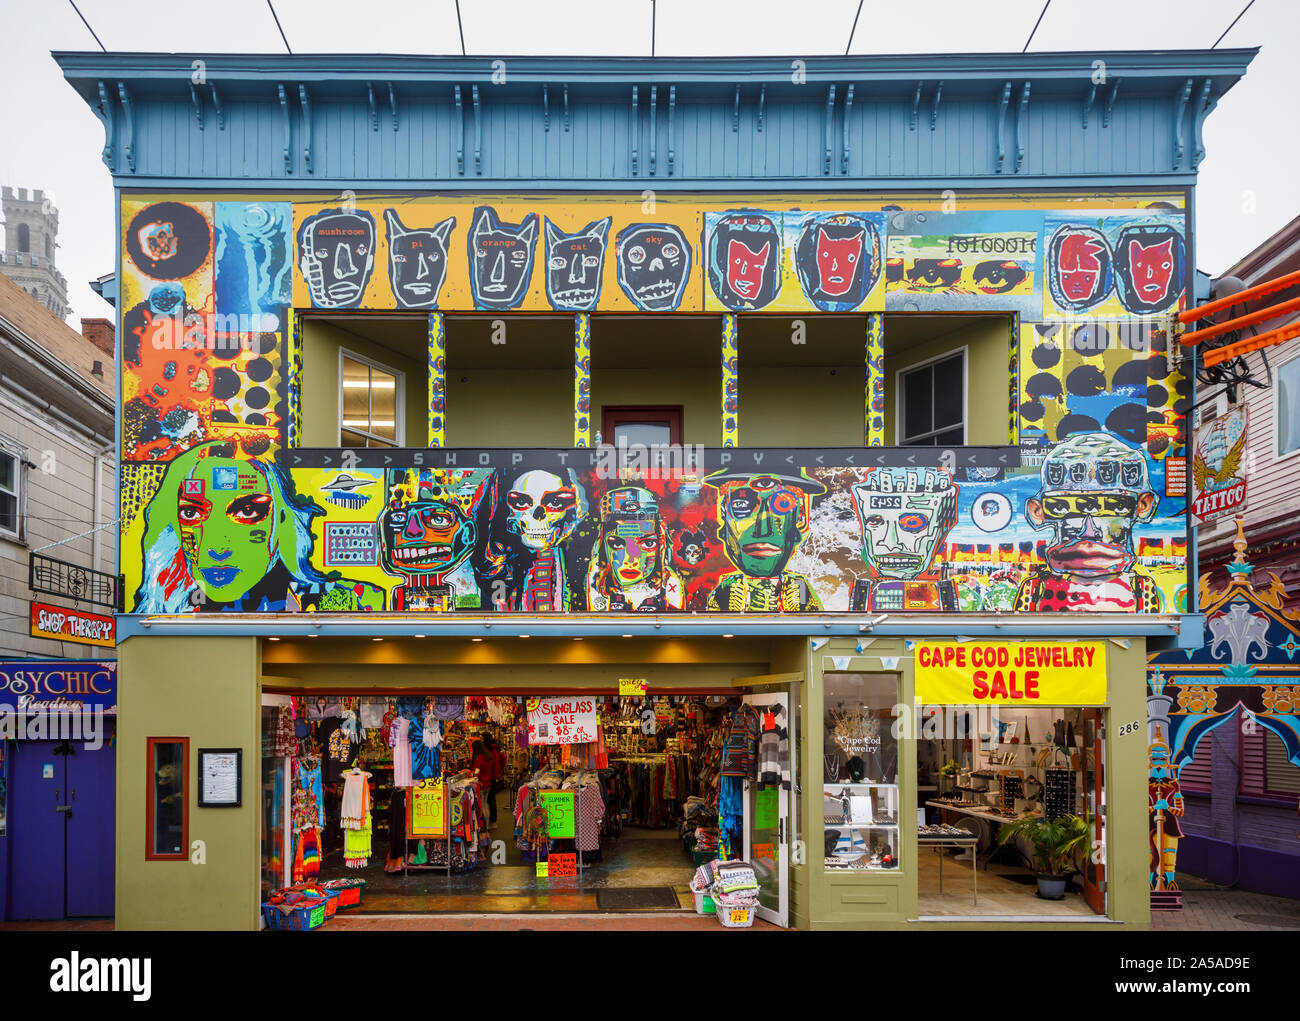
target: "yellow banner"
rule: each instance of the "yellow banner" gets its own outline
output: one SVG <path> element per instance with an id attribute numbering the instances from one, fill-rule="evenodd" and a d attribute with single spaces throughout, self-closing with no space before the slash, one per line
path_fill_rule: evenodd
<path id="1" fill-rule="evenodd" d="M 1107 701 L 1105 643 L 1092 641 L 975 641 L 965 642 L 919 640 L 914 643 L 916 696 L 922 703 L 958 705 L 1001 704 L 1060 706 L 1102 705 Z"/>
<path id="2" fill-rule="evenodd" d="M 647 689 L 647 680 L 643 678 L 638 679 L 626 678 L 619 678 L 619 693 L 620 697 L 626 697 L 645 696 Z"/>
<path id="3" fill-rule="evenodd" d="M 409 791 L 407 833 L 413 837 L 444 837 L 447 832 L 446 790 L 441 778 L 423 780 Z"/>

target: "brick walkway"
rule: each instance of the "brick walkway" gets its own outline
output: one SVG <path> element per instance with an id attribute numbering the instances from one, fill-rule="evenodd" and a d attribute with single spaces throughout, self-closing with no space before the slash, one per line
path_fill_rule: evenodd
<path id="1" fill-rule="evenodd" d="M 1190 879 L 1183 893 L 1183 908 L 1179 911 L 1152 911 L 1152 929 L 1156 931 L 1198 931 L 1247 930 L 1270 931 L 1300 930 L 1300 901 L 1250 892 L 1217 888 Z"/>

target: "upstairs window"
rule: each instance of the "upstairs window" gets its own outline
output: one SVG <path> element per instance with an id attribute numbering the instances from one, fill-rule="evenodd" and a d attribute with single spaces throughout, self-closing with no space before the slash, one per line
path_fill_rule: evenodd
<path id="1" fill-rule="evenodd" d="M 348 351 L 340 351 L 340 447 L 396 447 L 403 445 L 404 374 Z"/>
<path id="2" fill-rule="evenodd" d="M 10 538 L 20 540 L 22 535 L 21 508 L 21 459 L 10 451 L 0 448 L 0 535 Z"/>
<path id="3" fill-rule="evenodd" d="M 1276 367 L 1277 456 L 1281 457 L 1300 449 L 1300 355 Z"/>
<path id="4" fill-rule="evenodd" d="M 965 351 L 961 350 L 901 371 L 897 375 L 898 408 L 897 431 L 898 445 L 964 446 L 966 434 Z"/>
<path id="5" fill-rule="evenodd" d="M 27 253 L 30 252 L 30 229 L 28 225 L 24 223 L 20 223 L 17 227 L 17 243 L 19 252 Z"/>

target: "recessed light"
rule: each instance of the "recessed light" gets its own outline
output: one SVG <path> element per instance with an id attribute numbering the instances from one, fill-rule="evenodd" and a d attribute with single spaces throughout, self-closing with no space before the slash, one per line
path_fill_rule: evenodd
<path id="1" fill-rule="evenodd" d="M 471 637 L 470 641 L 475 642 L 482 642 L 484 638 L 480 637 Z"/>
<path id="2" fill-rule="evenodd" d="M 584 641 L 584 637 L 576 636 L 571 639 L 574 641 Z"/>
<path id="3" fill-rule="evenodd" d="M 374 642 L 382 642 L 384 639 L 381 637 L 375 637 L 371 639 Z"/>
<path id="4" fill-rule="evenodd" d="M 267 639 L 270 641 L 281 641 L 280 637 L 275 636 L 271 636 Z"/>
<path id="5" fill-rule="evenodd" d="M 526 639 L 531 637 L 531 635 L 529 634 L 520 634 L 518 637 Z"/>
<path id="6" fill-rule="evenodd" d="M 625 638 L 629 638 L 633 637 L 633 635 L 629 633 L 627 634 L 623 634 L 622 637 Z"/>
<path id="7" fill-rule="evenodd" d="M 723 634 L 722 637 L 725 638 L 729 639 L 734 637 L 734 635 L 732 634 Z"/>
<path id="8" fill-rule="evenodd" d="M 426 637 L 426 635 L 422 634 L 415 634 L 413 637 L 417 638 L 422 639 Z"/>
<path id="9" fill-rule="evenodd" d="M 314 639 L 319 637 L 319 635 L 315 633 L 307 633 L 306 637 Z"/>

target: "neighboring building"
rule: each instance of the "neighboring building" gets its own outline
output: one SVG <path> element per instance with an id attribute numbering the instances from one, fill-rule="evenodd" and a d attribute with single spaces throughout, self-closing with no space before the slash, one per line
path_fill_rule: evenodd
<path id="1" fill-rule="evenodd" d="M 17 283 L 0 275 L 0 716 L 5 730 L 0 735 L 0 921 L 112 914 L 114 764 L 110 721 L 99 742 L 78 743 L 55 740 L 66 731 L 32 731 L 26 724 L 45 707 L 114 709 L 114 648 L 81 642 L 84 633 L 68 629 L 66 640 L 32 635 L 33 601 L 49 605 L 45 623 L 76 610 L 99 628 L 112 619 L 114 606 L 49 594 L 50 589 L 74 590 L 68 584 L 85 568 L 111 579 L 117 574 L 112 324 L 101 348 L 60 321 Z M 29 567 L 34 552 L 72 566 L 71 575 L 59 564 L 38 580 L 45 593 L 31 591 Z M 60 809 L 76 801 L 75 813 Z"/>
<path id="2" fill-rule="evenodd" d="M 1252 378 L 1266 386 L 1237 385 L 1235 407 L 1247 408 L 1248 424 L 1243 463 L 1248 480 L 1247 504 L 1240 518 L 1226 517 L 1199 529 L 1202 610 L 1215 606 L 1208 616 L 1205 647 L 1190 658 L 1164 653 L 1152 659 L 1163 685 L 1165 724 L 1173 729 L 1170 754 L 1185 803 L 1178 863 L 1182 871 L 1251 890 L 1300 897 L 1300 698 L 1300 661 L 1295 655 L 1300 638 L 1300 340 L 1293 339 L 1245 357 Z M 1298 217 L 1223 273 L 1252 287 L 1300 270 L 1300 221 Z M 1222 385 L 1207 386 L 1202 413 L 1208 421 L 1235 406 Z M 1233 317 L 1300 297 L 1298 286 L 1231 309 Z M 1258 332 L 1298 321 L 1299 312 L 1257 326 Z"/>
<path id="3" fill-rule="evenodd" d="M 57 267 L 58 211 L 41 189 L 34 189 L 29 197 L 27 189 L 4 186 L 2 190 L 4 227 L 4 250 L 0 254 L 0 273 L 14 281 L 59 319 L 64 320 L 70 311 L 67 296 L 67 281 Z"/>
<path id="4" fill-rule="evenodd" d="M 514 712 L 546 713 L 544 695 L 607 703 L 639 678 L 672 721 L 671 697 L 745 696 L 738 735 L 763 728 L 763 772 L 777 778 L 784 734 L 794 783 L 758 782 L 744 753 L 722 767 L 720 840 L 753 859 L 762 884 L 761 916 L 805 928 L 918 928 L 978 915 L 985 926 L 1091 928 L 1099 913 L 1128 929 L 1148 926 L 1148 812 L 1143 665 L 1150 650 L 1199 646 L 1202 618 L 1178 608 L 1188 589 L 1184 420 L 1196 396 L 1151 330 L 1188 301 L 1195 260 L 1192 211 L 1205 117 L 1247 69 L 1253 50 L 728 60 L 512 58 L 503 84 L 485 59 L 372 56 L 205 56 L 209 87 L 190 87 L 191 55 L 56 53 L 67 80 L 102 120 L 119 206 L 121 562 L 126 581 L 119 650 L 127 715 L 118 730 L 118 928 L 256 928 L 260 901 L 315 853 L 286 832 L 292 737 L 277 730 L 279 708 L 297 695 L 327 709 L 373 696 L 436 735 L 436 695 L 454 720 L 470 695 L 500 695 Z M 982 804 L 1082 814 L 1092 839 L 1081 890 L 1056 908 L 1007 880 L 1013 910 L 940 884 L 913 813 L 923 802 L 988 833 L 1002 817 L 933 799 L 949 758 L 996 783 Z M 926 705 L 979 732 L 896 734 L 894 722 Z M 472 809 L 448 839 L 444 867 L 473 864 Z M 546 909 L 527 867 L 521 894 Z"/>

